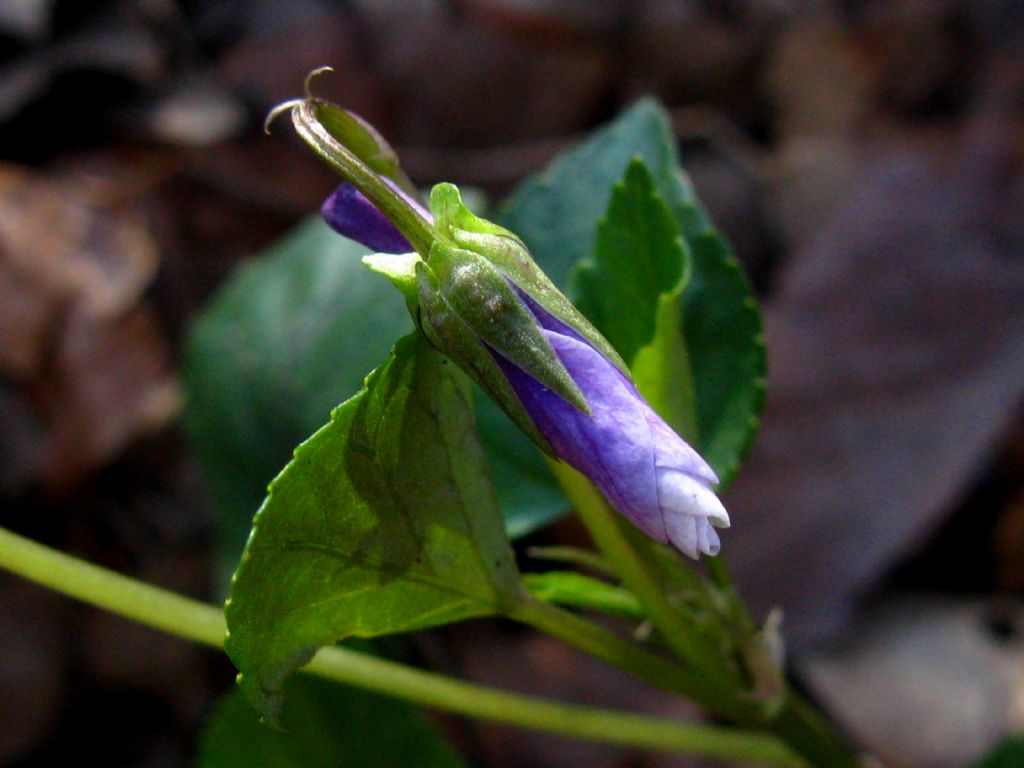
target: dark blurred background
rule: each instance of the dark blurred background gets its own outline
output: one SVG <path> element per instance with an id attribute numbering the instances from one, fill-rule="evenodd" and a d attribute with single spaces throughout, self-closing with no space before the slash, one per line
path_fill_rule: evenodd
<path id="1" fill-rule="evenodd" d="M 335 181 L 280 123 L 271 138 L 261 131 L 269 107 L 300 94 L 306 72 L 329 63 L 316 92 L 367 117 L 396 146 L 410 175 L 423 187 L 442 179 L 479 188 L 494 199 L 642 94 L 655 94 L 669 108 L 685 164 L 713 218 L 734 244 L 765 307 L 771 383 L 764 424 L 747 468 L 727 496 L 735 526 L 724 536 L 724 552 L 760 616 L 781 605 L 795 675 L 854 739 L 896 766 L 965 766 L 1007 732 L 1024 731 L 1024 417 L 1024 6 L 1009 0 L 678 0 L 307 0 L 281 2 L 3 0 L 0 4 L 0 523 L 113 569 L 204 599 L 217 599 L 217 514 L 181 427 L 180 357 L 187 324 L 235 268 L 316 209 Z M 0 575 L 0 765 L 33 768 L 66 761 L 113 766 L 186 766 L 205 715 L 233 678 L 227 660 Z M 455 674 L 578 700 L 689 715 L 684 708 L 550 642 L 495 623 L 428 634 L 420 652 Z M 691 762 L 445 720 L 444 725 L 476 766 L 683 766 Z M 570 520 L 530 541 L 582 542 L 584 537 Z"/>

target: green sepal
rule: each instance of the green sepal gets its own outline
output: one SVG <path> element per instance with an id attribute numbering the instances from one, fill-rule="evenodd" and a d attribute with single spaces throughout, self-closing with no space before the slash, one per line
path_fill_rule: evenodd
<path id="1" fill-rule="evenodd" d="M 418 316 L 417 264 L 423 262 L 418 253 L 413 252 L 405 254 L 377 253 L 365 255 L 361 260 L 371 271 L 386 277 L 398 288 L 405 298 L 407 306 L 415 322 Z"/>
<path id="2" fill-rule="evenodd" d="M 589 413 L 589 407 L 584 396 L 549 344 L 538 321 L 503 275 L 490 261 L 474 252 L 451 247 L 439 241 L 432 246 L 429 264 L 447 306 L 462 319 L 483 342 L 580 410 Z"/>
<path id="3" fill-rule="evenodd" d="M 438 240 L 481 255 L 499 270 L 501 274 L 526 293 L 552 315 L 579 334 L 601 352 L 629 378 L 629 368 L 611 345 L 576 308 L 537 265 L 523 242 L 509 230 L 475 215 L 463 204 L 458 188 L 448 182 L 433 186 L 430 197 L 430 208 L 435 220 L 434 233 Z"/>
<path id="4" fill-rule="evenodd" d="M 470 326 L 450 307 L 442 293 L 437 276 L 426 262 L 421 261 L 416 264 L 419 302 L 419 326 L 431 343 L 454 361 L 482 387 L 488 394 L 513 420 L 522 431 L 547 454 L 554 455 L 553 450 L 525 410 L 508 381 L 483 342 Z"/>
<path id="5" fill-rule="evenodd" d="M 397 153 L 373 126 L 357 115 L 333 103 L 320 99 L 310 99 L 313 114 L 327 132 L 343 146 L 347 148 L 370 169 L 381 176 L 390 179 L 406 192 L 415 197 L 418 195 L 416 188 L 401 167 Z"/>
<path id="6" fill-rule="evenodd" d="M 432 240 L 431 223 L 419 206 L 410 200 L 417 197 L 415 189 L 397 164 L 397 156 L 381 137 L 364 121 L 332 104 L 309 96 L 305 99 L 297 100 L 280 105 L 275 111 L 285 108 L 290 109 L 293 124 L 299 137 L 329 166 L 357 189 L 393 223 L 419 254 L 427 256 Z M 408 194 L 396 193 L 396 187 L 400 188 Z"/>

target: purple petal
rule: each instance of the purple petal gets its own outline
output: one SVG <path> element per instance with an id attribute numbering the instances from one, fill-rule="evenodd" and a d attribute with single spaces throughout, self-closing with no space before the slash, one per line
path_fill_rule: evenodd
<path id="1" fill-rule="evenodd" d="M 648 420 L 655 447 L 655 462 L 658 467 L 673 467 L 681 469 L 711 485 L 716 485 L 720 482 L 718 476 L 696 450 L 678 436 L 676 432 L 655 413 L 652 409 L 648 408 Z"/>
<path id="2" fill-rule="evenodd" d="M 589 342 L 574 329 L 552 314 L 524 290 L 510 281 L 508 281 L 535 317 L 542 328 L 555 333 L 573 338 L 589 346 Z M 623 381 L 628 381 L 623 377 Z"/>
<path id="3" fill-rule="evenodd" d="M 500 357 L 496 357 L 526 410 L 559 457 L 591 478 L 602 490 L 616 508 L 636 511 L 636 523 L 653 537 L 665 542 L 665 531 L 657 511 L 656 473 L 651 453 L 634 450 L 637 445 L 650 445 L 650 431 L 643 411 L 621 376 L 609 375 L 610 363 L 590 346 L 578 340 L 545 330 L 546 337 L 588 401 L 592 414 L 586 415 L 517 367 Z"/>
<path id="4" fill-rule="evenodd" d="M 691 557 L 696 558 L 700 552 L 716 556 L 720 544 L 718 536 L 711 526 L 725 527 L 729 526 L 729 517 L 721 502 L 703 479 L 674 468 L 658 468 L 658 490 L 659 504 L 665 523 L 668 540 L 676 547 Z"/>
<path id="5" fill-rule="evenodd" d="M 587 400 L 592 414 L 583 413 L 513 364 L 495 353 L 495 357 L 525 409 L 557 455 L 593 481 L 615 507 L 654 540 L 669 542 L 691 557 L 717 554 L 721 543 L 712 526 L 728 527 L 728 515 L 710 486 L 718 481 L 713 471 L 692 447 L 685 443 L 652 409 L 623 374 L 610 361 L 576 334 L 569 335 L 550 329 L 562 323 L 538 315 L 549 343 Z"/>
<path id="6" fill-rule="evenodd" d="M 345 181 L 323 203 L 321 212 L 328 225 L 344 236 L 361 243 L 378 253 L 407 253 L 415 250 L 393 223 L 358 190 Z M 392 183 L 388 181 L 389 186 L 416 207 L 428 219 L 432 218 L 426 210 Z"/>

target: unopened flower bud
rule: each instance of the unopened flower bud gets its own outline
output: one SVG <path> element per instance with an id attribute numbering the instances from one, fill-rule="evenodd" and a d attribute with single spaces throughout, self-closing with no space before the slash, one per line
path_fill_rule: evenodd
<path id="1" fill-rule="evenodd" d="M 700 455 L 674 432 L 637 391 L 623 362 L 599 332 L 583 317 L 535 264 L 524 244 L 510 232 L 467 211 L 453 185 L 435 186 L 430 199 L 434 238 L 427 260 L 414 260 L 417 322 L 430 340 L 480 384 L 542 449 L 586 475 L 618 510 L 654 540 L 670 543 L 690 557 L 717 554 L 721 543 L 715 529 L 729 526 L 729 516 L 712 488 L 719 479 Z M 409 243 L 367 199 L 343 186 L 324 205 L 324 215 L 336 229 L 378 251 L 401 253 L 411 250 Z"/>

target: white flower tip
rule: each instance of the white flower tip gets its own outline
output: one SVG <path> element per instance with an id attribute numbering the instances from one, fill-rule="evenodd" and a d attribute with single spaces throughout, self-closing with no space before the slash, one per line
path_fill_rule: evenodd
<path id="1" fill-rule="evenodd" d="M 666 532 L 669 543 L 691 558 L 699 560 L 700 554 L 715 556 L 720 552 L 720 539 L 715 529 L 709 522 L 708 518 L 679 514 L 665 516 Z"/>
<path id="2" fill-rule="evenodd" d="M 698 542 L 700 551 L 709 556 L 716 556 L 720 550 L 720 539 L 714 528 L 705 521 L 698 521 L 697 525 L 698 529 Z"/>
<path id="3" fill-rule="evenodd" d="M 720 540 L 715 528 L 725 528 L 730 526 L 729 516 L 721 501 L 714 492 L 703 480 L 676 469 L 658 468 L 657 475 L 659 503 L 668 540 L 676 547 L 695 560 L 702 553 L 713 556 L 720 552 Z"/>
<path id="4" fill-rule="evenodd" d="M 658 467 L 657 477 L 659 505 L 664 513 L 673 513 L 705 518 L 715 527 L 726 528 L 730 525 L 729 516 L 718 496 L 703 480 L 676 469 Z"/>

